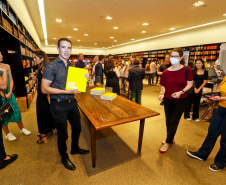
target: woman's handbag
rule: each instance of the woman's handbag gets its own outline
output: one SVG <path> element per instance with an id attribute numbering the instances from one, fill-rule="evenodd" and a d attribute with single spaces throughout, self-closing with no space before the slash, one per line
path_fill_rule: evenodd
<path id="1" fill-rule="evenodd" d="M 0 107 L 0 121 L 4 121 L 2 120 L 12 112 L 14 111 L 13 107 L 12 106 L 7 99 L 5 95 L 5 93 L 3 93 L 4 95 L 4 97 L 7 102 L 3 105 Z"/>
<path id="2" fill-rule="evenodd" d="M 213 113 L 215 108 L 214 107 L 216 103 L 213 103 L 212 105 L 208 107 L 208 108 L 203 114 L 200 119 L 202 121 L 210 121 L 213 115 Z"/>

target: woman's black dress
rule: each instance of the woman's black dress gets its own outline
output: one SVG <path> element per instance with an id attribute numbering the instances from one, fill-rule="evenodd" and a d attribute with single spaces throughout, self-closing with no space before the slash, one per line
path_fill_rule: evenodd
<path id="1" fill-rule="evenodd" d="M 115 72 L 113 71 L 108 71 L 110 72 L 106 73 L 106 87 L 113 87 L 113 93 L 118 93 L 116 94 L 120 95 L 119 80 L 118 77 L 117 77 Z"/>

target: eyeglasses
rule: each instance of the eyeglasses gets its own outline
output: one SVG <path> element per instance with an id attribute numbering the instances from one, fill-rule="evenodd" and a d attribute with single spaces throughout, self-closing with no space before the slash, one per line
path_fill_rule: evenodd
<path id="1" fill-rule="evenodd" d="M 171 58 L 179 58 L 181 56 L 175 56 L 171 55 Z"/>

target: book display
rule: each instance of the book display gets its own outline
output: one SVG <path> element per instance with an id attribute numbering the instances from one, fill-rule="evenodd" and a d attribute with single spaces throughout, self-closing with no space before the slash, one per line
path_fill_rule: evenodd
<path id="1" fill-rule="evenodd" d="M 96 95 L 101 95 L 105 93 L 105 88 L 96 87 L 96 88 L 91 89 L 91 93 L 89 94 Z"/>
<path id="2" fill-rule="evenodd" d="M 110 101 L 114 100 L 117 96 L 117 94 L 115 93 L 106 93 L 100 96 L 102 98 L 100 99 L 106 100 L 110 100 Z"/>
<path id="3" fill-rule="evenodd" d="M 18 100 L 22 101 L 28 108 L 33 98 L 36 91 L 36 81 L 32 80 L 31 76 L 35 71 L 38 67 L 33 60 L 33 53 L 38 47 L 33 39 L 16 14 L 16 13 L 7 1 L 8 0 L 0 0 L 0 37 L 1 41 L 0 46 L 0 50 L 2 53 L 4 58 L 4 62 L 10 65 L 14 82 L 15 87 L 13 91 Z M 20 97 L 26 97 L 24 98 L 18 98 Z"/>

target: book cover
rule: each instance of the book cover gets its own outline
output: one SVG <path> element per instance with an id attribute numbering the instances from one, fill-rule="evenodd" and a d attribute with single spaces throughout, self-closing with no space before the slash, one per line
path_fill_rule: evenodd
<path id="1" fill-rule="evenodd" d="M 89 72 L 88 71 L 87 69 L 78 68 L 70 66 L 69 65 L 68 72 L 66 86 L 65 90 L 74 89 L 78 89 L 79 92 L 86 92 L 87 78 L 85 78 L 85 74 Z"/>

